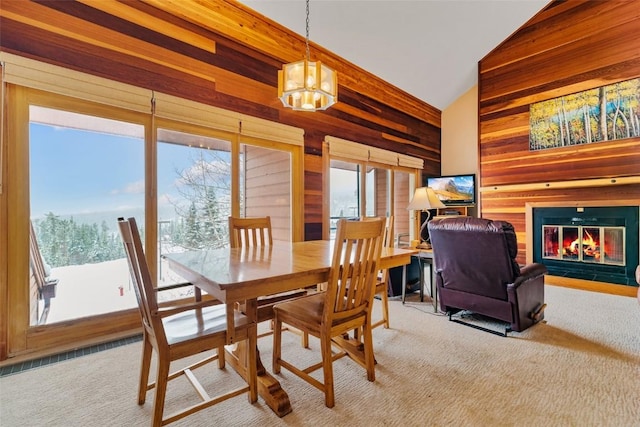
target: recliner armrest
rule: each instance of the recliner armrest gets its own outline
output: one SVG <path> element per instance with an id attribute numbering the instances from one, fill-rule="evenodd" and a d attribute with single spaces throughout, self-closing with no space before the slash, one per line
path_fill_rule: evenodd
<path id="1" fill-rule="evenodd" d="M 517 277 L 513 284 L 508 285 L 511 287 L 517 288 L 522 284 L 526 282 L 537 278 L 544 275 L 548 272 L 547 267 L 542 264 L 538 263 L 531 263 L 521 268 L 520 272 L 520 276 Z"/>

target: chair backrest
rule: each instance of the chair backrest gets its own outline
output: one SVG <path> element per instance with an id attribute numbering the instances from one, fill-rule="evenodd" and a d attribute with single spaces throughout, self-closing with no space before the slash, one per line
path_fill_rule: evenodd
<path id="1" fill-rule="evenodd" d="M 519 274 L 520 269 L 515 260 L 517 253 L 517 241 L 513 226 L 508 222 L 463 216 L 451 218 L 437 219 L 430 221 L 428 226 L 437 270 L 442 279 L 442 286 L 450 289 L 473 293 L 489 297 L 506 300 L 507 296 L 506 285 L 512 283 Z"/>
<path id="2" fill-rule="evenodd" d="M 161 321 L 159 317 L 152 314 L 157 312 L 158 306 L 156 293 L 143 249 L 142 243 L 135 218 L 124 219 L 119 217 L 118 223 L 126 254 L 132 280 L 144 328 L 152 336 L 161 341 L 159 344 L 166 344 L 166 339 Z"/>
<path id="3" fill-rule="evenodd" d="M 270 216 L 264 217 L 243 218 L 233 217 L 229 217 L 229 239 L 231 248 L 242 248 L 267 246 L 272 246 L 273 244 Z"/>
<path id="4" fill-rule="evenodd" d="M 395 243 L 393 238 L 394 216 L 389 216 L 384 219 L 385 223 L 384 233 L 383 238 L 382 247 L 385 248 L 393 247 Z M 378 277 L 378 282 L 386 284 L 388 280 L 389 276 L 389 269 L 380 270 Z M 363 217 L 362 219 L 366 221 L 373 220 L 378 220 L 378 217 Z"/>
<path id="5" fill-rule="evenodd" d="M 345 219 L 339 219 L 337 225 L 337 229 L 334 247 L 331 270 L 327 286 L 325 306 L 323 316 L 323 323 L 330 324 L 335 320 L 357 316 L 370 309 L 377 281 L 378 268 L 384 235 L 384 223 L 383 219 L 363 221 L 349 221 Z"/>

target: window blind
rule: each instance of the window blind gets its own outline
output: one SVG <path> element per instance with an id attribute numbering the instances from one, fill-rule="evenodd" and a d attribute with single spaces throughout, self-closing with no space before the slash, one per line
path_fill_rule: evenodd
<path id="1" fill-rule="evenodd" d="M 99 103 L 123 108 L 139 112 L 151 113 L 151 91 L 134 86 L 53 65 L 4 52 L 0 52 L 0 60 L 3 64 L 5 79 L 6 83 L 10 83 L 22 86 Z"/>
<path id="2" fill-rule="evenodd" d="M 325 141 L 329 147 L 329 155 L 333 157 L 362 162 L 373 162 L 393 166 L 410 167 L 408 168 L 422 169 L 425 161 L 422 159 L 371 146 L 331 136 L 326 136 Z"/>

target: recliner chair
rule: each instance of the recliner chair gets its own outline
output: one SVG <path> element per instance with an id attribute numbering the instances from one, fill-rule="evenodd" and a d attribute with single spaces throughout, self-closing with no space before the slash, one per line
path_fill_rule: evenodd
<path id="1" fill-rule="evenodd" d="M 466 310 L 509 323 L 504 333 L 505 337 L 509 331 L 523 331 L 544 318 L 544 274 L 548 271 L 544 265 L 537 263 L 532 263 L 521 268 L 516 262 L 517 250 L 517 238 L 513 227 L 509 222 L 463 216 L 451 218 L 435 219 L 428 224 L 434 254 L 437 290 L 439 294 L 441 310 L 448 313 L 451 321 L 451 315 L 462 310 Z M 495 333 L 496 331 L 474 325 L 474 327 Z"/>

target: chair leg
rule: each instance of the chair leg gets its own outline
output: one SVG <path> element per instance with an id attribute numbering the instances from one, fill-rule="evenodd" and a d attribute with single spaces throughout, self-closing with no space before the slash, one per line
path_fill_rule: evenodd
<path id="1" fill-rule="evenodd" d="M 225 350 L 224 346 L 221 346 L 217 348 L 218 363 L 218 368 L 220 369 L 224 369 L 226 364 L 225 354 Z"/>
<path id="2" fill-rule="evenodd" d="M 249 332 L 249 336 L 247 344 L 247 349 L 245 357 L 245 361 L 247 368 L 247 375 L 249 386 L 249 403 L 255 403 L 258 398 L 257 375 L 257 325 Z"/>
<path id="3" fill-rule="evenodd" d="M 308 333 L 303 331 L 302 333 L 301 340 L 301 344 L 303 348 L 309 348 L 309 335 Z"/>
<path id="4" fill-rule="evenodd" d="M 367 374 L 367 379 L 372 382 L 375 381 L 375 359 L 373 349 L 373 343 L 371 325 L 368 320 L 363 327 L 364 343 L 364 348 L 365 362 Z"/>
<path id="5" fill-rule="evenodd" d="M 152 346 L 148 339 L 146 332 L 143 338 L 143 348 L 141 360 L 141 367 L 139 385 L 138 402 L 139 406 L 145 404 L 148 383 L 150 366 L 151 362 L 152 352 Z"/>
<path id="6" fill-rule="evenodd" d="M 322 359 L 324 382 L 325 403 L 326 407 L 330 408 L 334 407 L 335 403 L 333 376 L 333 371 L 332 367 L 333 361 L 331 346 L 332 341 L 330 337 L 323 334 L 321 336 L 321 345 Z"/>
<path id="7" fill-rule="evenodd" d="M 276 314 L 273 324 L 273 339 L 272 362 L 272 368 L 274 373 L 276 374 L 280 373 L 281 369 L 280 361 L 281 355 L 281 343 L 282 323 Z"/>
<path id="8" fill-rule="evenodd" d="M 385 290 L 382 294 L 381 300 L 382 304 L 382 311 L 384 322 L 384 328 L 388 329 L 390 328 L 389 321 L 389 314 L 388 297 L 386 289 Z"/>
<path id="9" fill-rule="evenodd" d="M 170 363 L 167 357 L 158 356 L 158 365 L 155 392 L 153 416 L 153 426 L 161 426 L 163 423 L 163 415 L 167 385 L 169 373 Z"/>

